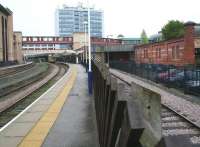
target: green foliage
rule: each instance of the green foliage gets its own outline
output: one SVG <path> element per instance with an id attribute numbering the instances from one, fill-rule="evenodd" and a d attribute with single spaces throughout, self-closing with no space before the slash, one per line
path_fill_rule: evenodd
<path id="1" fill-rule="evenodd" d="M 168 22 L 162 29 L 162 31 L 163 39 L 168 40 L 170 39 L 182 37 L 184 34 L 184 23 L 177 20 L 175 21 L 176 20 L 172 20 Z"/>
<path id="2" fill-rule="evenodd" d="M 141 34 L 141 36 L 142 44 L 146 44 L 149 43 L 148 37 L 147 36 L 145 30 L 143 30 Z"/>
<path id="3" fill-rule="evenodd" d="M 116 37 L 119 39 L 125 38 L 124 37 L 124 35 L 120 34 Z"/>

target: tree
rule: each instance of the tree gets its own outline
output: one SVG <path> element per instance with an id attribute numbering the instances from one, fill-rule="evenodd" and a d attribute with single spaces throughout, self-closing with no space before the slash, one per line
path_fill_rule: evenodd
<path id="1" fill-rule="evenodd" d="M 148 38 L 144 29 L 143 30 L 141 34 L 141 36 L 142 44 L 146 44 L 150 42 L 149 41 Z"/>
<path id="2" fill-rule="evenodd" d="M 175 38 L 179 38 L 183 36 L 184 34 L 184 23 L 177 20 L 173 20 L 169 21 L 162 29 L 162 33 L 164 41 L 165 40 L 167 40 Z"/>
<path id="3" fill-rule="evenodd" d="M 120 34 L 116 37 L 119 39 L 125 38 L 124 37 L 124 35 Z"/>

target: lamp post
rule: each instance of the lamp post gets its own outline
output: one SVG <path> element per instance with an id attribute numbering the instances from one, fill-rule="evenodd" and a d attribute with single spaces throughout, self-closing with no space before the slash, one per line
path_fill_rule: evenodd
<path id="1" fill-rule="evenodd" d="M 86 44 L 87 40 L 87 26 L 88 22 L 86 21 L 84 21 L 84 36 L 85 34 L 84 39 L 84 44 L 85 56 L 86 70 L 87 73 L 87 49 L 86 45 L 88 44 Z"/>
<path id="2" fill-rule="evenodd" d="M 106 44 L 107 54 L 107 62 L 109 68 L 109 55 L 108 46 L 108 42 L 106 40 Z M 107 35 L 107 39 L 109 39 L 109 37 L 113 37 L 113 35 Z"/>
<path id="3" fill-rule="evenodd" d="M 88 1 L 88 49 L 89 59 L 88 63 L 89 61 L 89 70 L 91 73 L 91 41 L 90 28 L 90 11 L 89 0 Z"/>
<path id="4" fill-rule="evenodd" d="M 91 39 L 90 35 L 91 37 L 90 32 L 90 9 L 89 0 L 87 0 L 88 4 L 88 56 L 89 54 L 88 59 L 89 57 L 88 64 L 89 62 L 88 71 L 88 87 L 89 93 L 91 96 L 92 92 L 92 76 L 91 61 Z"/>

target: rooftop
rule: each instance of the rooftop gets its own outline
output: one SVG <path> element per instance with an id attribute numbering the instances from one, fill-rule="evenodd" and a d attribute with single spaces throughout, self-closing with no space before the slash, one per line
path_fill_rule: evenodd
<path id="1" fill-rule="evenodd" d="M 126 41 L 127 40 L 141 40 L 141 38 L 121 38 L 121 39 Z"/>
<path id="2" fill-rule="evenodd" d="M 10 9 L 6 8 L 2 5 L 0 3 L 0 11 L 5 14 L 7 15 L 11 15 L 12 13 L 12 11 Z"/>

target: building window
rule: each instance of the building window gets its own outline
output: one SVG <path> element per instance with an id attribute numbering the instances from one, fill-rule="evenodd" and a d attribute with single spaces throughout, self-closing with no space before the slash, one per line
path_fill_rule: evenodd
<path id="1" fill-rule="evenodd" d="M 178 59 L 180 56 L 179 45 L 177 45 L 176 48 L 176 58 Z"/>
<path id="2" fill-rule="evenodd" d="M 144 58 L 148 58 L 148 50 L 146 48 L 144 51 Z"/>
<path id="3" fill-rule="evenodd" d="M 161 48 L 157 48 L 156 51 L 156 58 L 161 58 Z"/>
<path id="4" fill-rule="evenodd" d="M 174 59 L 178 59 L 180 54 L 179 51 L 179 45 L 175 46 L 177 47 L 173 46 L 172 49 L 172 58 Z"/>
<path id="5" fill-rule="evenodd" d="M 172 50 L 172 58 L 175 59 L 175 47 L 173 45 Z"/>

